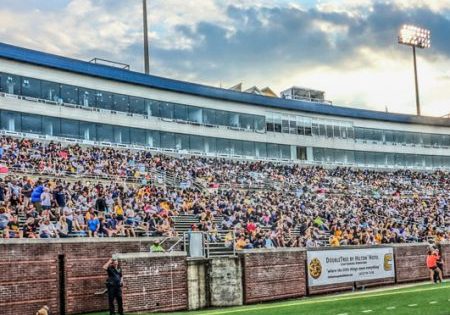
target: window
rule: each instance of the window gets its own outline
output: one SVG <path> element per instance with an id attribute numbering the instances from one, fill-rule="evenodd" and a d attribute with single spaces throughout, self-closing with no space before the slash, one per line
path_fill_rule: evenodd
<path id="1" fill-rule="evenodd" d="M 200 136 L 198 136 L 190 135 L 189 138 L 190 146 L 190 150 L 195 151 L 201 152 L 205 152 L 204 138 Z"/>
<path id="2" fill-rule="evenodd" d="M 99 124 L 96 125 L 97 129 L 96 132 L 97 136 L 97 140 L 100 141 L 110 142 L 114 142 L 113 133 L 113 129 L 111 125 Z"/>
<path id="3" fill-rule="evenodd" d="M 175 135 L 172 133 L 165 132 L 161 132 L 161 147 L 164 148 L 171 149 L 175 149 Z"/>
<path id="4" fill-rule="evenodd" d="M 216 143 L 216 139 L 214 138 L 206 137 L 205 139 L 204 137 L 205 151 L 208 153 L 217 153 Z"/>
<path id="5" fill-rule="evenodd" d="M 146 107 L 146 114 L 150 116 L 159 117 L 164 117 L 162 114 L 161 110 L 162 106 L 162 102 L 157 101 L 153 100 L 147 100 L 145 101 Z"/>
<path id="6" fill-rule="evenodd" d="M 38 133 L 38 134 L 42 133 L 42 118 L 41 116 L 22 113 L 21 115 L 22 121 L 22 127 L 21 131 L 25 132 L 34 133 Z"/>
<path id="7" fill-rule="evenodd" d="M 255 129 L 258 131 L 265 131 L 265 117 L 263 116 L 254 116 L 255 118 Z"/>
<path id="8" fill-rule="evenodd" d="M 113 94 L 109 92 L 99 91 L 98 91 L 96 95 L 97 107 L 109 110 L 113 108 Z"/>
<path id="9" fill-rule="evenodd" d="M 267 144 L 267 156 L 270 158 L 279 158 L 280 156 L 280 152 L 279 148 L 277 144 Z"/>
<path id="10" fill-rule="evenodd" d="M 160 103 L 160 117 L 166 118 L 169 119 L 173 119 L 174 111 L 174 105 L 171 103 Z M 152 116 L 154 116 L 153 113 L 152 111 Z"/>
<path id="11" fill-rule="evenodd" d="M 175 104 L 174 107 L 174 119 L 185 121 L 189 121 L 188 120 L 187 106 L 178 104 Z"/>
<path id="12" fill-rule="evenodd" d="M 87 140 L 95 140 L 97 139 L 96 128 L 96 124 L 94 123 L 84 122 L 80 122 L 80 138 Z"/>
<path id="13" fill-rule="evenodd" d="M 131 144 L 142 145 L 146 145 L 147 143 L 146 134 L 146 130 L 142 129 L 132 128 L 130 128 L 130 142 Z"/>
<path id="14" fill-rule="evenodd" d="M 66 119 L 61 119 L 61 129 L 60 134 L 62 137 L 75 138 L 79 138 L 80 134 L 79 125 L 80 125 L 78 121 Z"/>
<path id="15" fill-rule="evenodd" d="M 290 146 L 288 145 L 281 145 L 279 146 L 280 148 L 281 154 L 281 158 L 286 159 L 291 159 L 291 153 Z"/>
<path id="16" fill-rule="evenodd" d="M 44 99 L 56 102 L 59 102 L 61 98 L 60 91 L 60 85 L 56 83 L 46 81 L 42 81 L 41 84 L 41 98 Z"/>
<path id="17" fill-rule="evenodd" d="M 116 111 L 125 112 L 129 112 L 129 97 L 125 95 L 115 94 L 113 96 L 113 105 L 112 109 Z"/>
<path id="18" fill-rule="evenodd" d="M 14 131 L 21 131 L 21 117 L 20 113 L 14 112 L 5 111 L 1 111 L 1 128 L 5 130 Z"/>
<path id="19" fill-rule="evenodd" d="M 218 154 L 231 154 L 231 150 L 230 141 L 227 139 L 222 139 L 218 138 L 217 140 L 216 138 L 216 150 Z"/>
<path id="20" fill-rule="evenodd" d="M 209 125 L 214 125 L 218 124 L 215 117 L 215 110 L 209 109 L 203 109 L 203 123 Z"/>
<path id="21" fill-rule="evenodd" d="M 256 155 L 255 150 L 255 143 L 253 142 L 247 141 L 243 141 L 242 144 L 242 154 L 245 156 L 254 156 Z"/>
<path id="22" fill-rule="evenodd" d="M 215 119 L 216 125 L 227 126 L 231 125 L 229 123 L 230 118 L 228 113 L 224 111 L 215 111 Z"/>
<path id="23" fill-rule="evenodd" d="M 183 134 L 175 134 L 175 148 L 178 150 L 188 150 L 190 149 L 189 142 L 189 135 Z"/>
<path id="24" fill-rule="evenodd" d="M 91 89 L 79 88 L 78 93 L 78 104 L 88 107 L 96 107 L 97 105 L 96 91 Z"/>
<path id="25" fill-rule="evenodd" d="M 42 119 L 42 128 L 43 134 L 49 135 L 52 136 L 59 136 L 60 134 L 60 118 L 49 117 L 43 116 Z"/>
<path id="26" fill-rule="evenodd" d="M 15 75 L 0 73 L 0 91 L 9 94 L 21 95 L 20 87 L 21 87 L 20 81 L 20 77 Z"/>
<path id="27" fill-rule="evenodd" d="M 249 130 L 254 130 L 255 128 L 255 123 L 253 115 L 239 114 L 239 124 L 240 128 L 241 128 Z"/>
<path id="28" fill-rule="evenodd" d="M 22 79 L 22 95 L 36 98 L 40 98 L 41 94 L 41 81 L 36 79 L 24 77 Z"/>
<path id="29" fill-rule="evenodd" d="M 79 104 L 79 99 L 78 88 L 74 86 L 66 85 L 61 85 L 61 98 L 64 103 L 73 104 Z"/>
<path id="30" fill-rule="evenodd" d="M 228 122 L 224 125 L 237 128 L 240 127 L 239 122 L 239 114 L 235 113 L 234 113 L 225 112 L 225 114 L 228 118 Z"/>
<path id="31" fill-rule="evenodd" d="M 256 142 L 255 145 L 256 152 L 256 156 L 260 158 L 266 158 L 267 156 L 267 148 L 266 143 Z"/>
<path id="32" fill-rule="evenodd" d="M 199 123 L 202 123 L 202 108 L 189 106 L 188 109 L 188 121 Z"/>
<path id="33" fill-rule="evenodd" d="M 147 115 L 148 113 L 146 109 L 145 99 L 137 97 L 131 96 L 129 98 L 129 111 L 132 113 Z"/>
<path id="34" fill-rule="evenodd" d="M 161 133 L 158 131 L 147 131 L 147 145 L 154 148 L 160 148 L 161 146 Z"/>

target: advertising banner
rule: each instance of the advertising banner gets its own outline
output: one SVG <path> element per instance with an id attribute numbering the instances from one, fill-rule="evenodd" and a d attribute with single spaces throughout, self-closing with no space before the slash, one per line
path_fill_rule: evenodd
<path id="1" fill-rule="evenodd" d="M 315 286 L 378 279 L 391 278 L 395 276 L 393 248 L 362 248 L 360 249 L 345 249 L 327 250 L 307 251 L 308 282 L 310 287 Z"/>

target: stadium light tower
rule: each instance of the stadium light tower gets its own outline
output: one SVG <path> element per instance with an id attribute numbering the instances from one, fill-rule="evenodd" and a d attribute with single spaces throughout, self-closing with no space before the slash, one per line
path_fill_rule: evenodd
<path id="1" fill-rule="evenodd" d="M 148 33 L 147 14 L 147 0 L 143 0 L 143 19 L 144 39 L 144 58 L 145 74 L 149 74 L 150 70 L 149 59 L 149 52 Z"/>
<path id="2" fill-rule="evenodd" d="M 398 43 L 410 46 L 412 46 L 413 52 L 414 70 L 415 80 L 416 102 L 417 115 L 419 116 L 421 115 L 420 106 L 419 96 L 418 81 L 417 73 L 416 54 L 416 48 L 429 48 L 431 43 L 430 39 L 431 35 L 430 30 L 429 30 L 412 25 L 403 25 L 400 31 L 398 38 Z"/>

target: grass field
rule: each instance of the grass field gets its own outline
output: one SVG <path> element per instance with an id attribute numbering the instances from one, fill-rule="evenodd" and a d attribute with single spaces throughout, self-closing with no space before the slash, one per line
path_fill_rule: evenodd
<path id="1" fill-rule="evenodd" d="M 240 307 L 213 309 L 203 311 L 170 313 L 171 315 L 224 315 L 228 314 L 239 315 L 295 315 L 299 314 L 330 315 L 374 314 L 399 315 L 450 315 L 450 283 L 436 284 L 425 284 L 396 288 L 386 288 L 355 293 L 349 293 L 331 296 L 307 298 L 282 302 L 259 304 Z M 97 313 L 94 315 L 106 315 L 109 313 Z"/>

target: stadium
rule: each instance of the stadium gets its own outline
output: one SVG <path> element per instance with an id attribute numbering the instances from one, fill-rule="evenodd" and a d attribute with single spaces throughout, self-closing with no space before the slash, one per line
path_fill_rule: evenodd
<path id="1" fill-rule="evenodd" d="M 270 87 L 244 89 L 241 83 L 226 89 L 132 71 L 128 65 L 97 59 L 85 61 L 0 42 L 0 262 L 4 271 L 0 279 L 2 311 L 6 314 L 107 314 L 113 302 L 127 314 L 169 313 L 174 314 L 450 314 L 450 287 L 444 279 L 450 277 L 450 118 L 419 115 L 413 115 L 342 106 L 326 99 L 324 91 L 295 86 L 287 87 L 278 96 Z"/>

